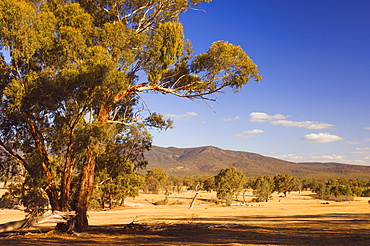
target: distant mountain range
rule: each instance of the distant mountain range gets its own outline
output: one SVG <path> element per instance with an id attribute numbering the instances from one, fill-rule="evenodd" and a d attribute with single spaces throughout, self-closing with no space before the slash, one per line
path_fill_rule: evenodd
<path id="1" fill-rule="evenodd" d="M 240 151 L 225 150 L 211 146 L 188 148 L 163 147 L 153 146 L 151 150 L 144 154 L 149 163 L 147 170 L 154 168 L 163 168 L 171 175 L 200 176 L 206 174 L 216 175 L 221 169 L 233 166 L 244 173 L 248 177 L 255 177 L 261 175 L 289 174 L 296 177 L 307 178 L 313 178 L 317 177 L 328 178 L 370 178 L 370 166 L 355 165 L 335 163 L 295 163 L 265 156 L 258 154 Z"/>

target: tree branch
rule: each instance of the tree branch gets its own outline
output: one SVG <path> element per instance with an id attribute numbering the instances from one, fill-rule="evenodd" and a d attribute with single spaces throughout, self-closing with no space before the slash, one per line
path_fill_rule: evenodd
<path id="1" fill-rule="evenodd" d="M 25 167 L 27 166 L 27 162 L 18 154 L 15 152 L 10 149 L 12 148 L 7 147 L 3 141 L 1 139 L 0 141 L 0 146 L 5 154 L 10 157 L 14 159 L 24 166 Z"/>

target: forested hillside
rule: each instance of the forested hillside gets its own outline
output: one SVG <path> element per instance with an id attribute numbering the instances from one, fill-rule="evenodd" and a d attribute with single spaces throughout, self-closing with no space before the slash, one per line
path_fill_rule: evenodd
<path id="1" fill-rule="evenodd" d="M 168 148 L 153 146 L 151 150 L 145 154 L 146 157 L 149 162 L 148 169 L 155 168 L 163 168 L 171 175 L 188 175 L 192 176 L 196 175 L 209 174 L 215 175 L 223 168 L 233 166 L 244 173 L 247 176 L 274 175 L 282 173 L 304 178 L 316 177 L 331 178 L 370 178 L 370 166 L 353 165 L 334 163 L 297 163 L 285 161 L 274 158 L 268 157 L 258 154 L 240 151 L 224 150 L 216 147 L 210 146 L 191 148 L 182 148 L 168 147 Z"/>

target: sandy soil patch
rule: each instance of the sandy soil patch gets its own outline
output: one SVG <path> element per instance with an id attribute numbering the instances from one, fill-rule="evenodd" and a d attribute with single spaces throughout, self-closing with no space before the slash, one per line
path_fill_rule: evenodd
<path id="1" fill-rule="evenodd" d="M 329 202 L 312 199 L 309 192 L 289 194 L 287 198 L 282 198 L 275 194 L 273 200 L 266 203 L 252 204 L 255 206 L 234 206 L 228 207 L 211 203 L 210 199 L 215 198 L 215 193 L 201 193 L 194 209 L 188 209 L 193 192 L 175 194 L 169 197 L 169 204 L 180 204 L 178 205 L 170 205 L 154 206 L 149 203 L 164 199 L 164 195 L 141 195 L 135 199 L 127 199 L 126 207 L 103 211 L 89 211 L 89 218 L 90 227 L 88 232 L 77 235 L 60 235 L 52 232 L 52 225 L 41 226 L 18 235 L 7 233 L 0 236 L 0 245 L 103 245 L 237 245 L 370 245 L 370 206 L 367 198 L 357 198 L 351 202 Z M 0 223 L 23 218 L 24 213 L 16 210 L 0 210 Z M 248 194 L 246 201 L 251 199 L 252 195 Z M 135 220 L 134 225 L 128 225 Z"/>

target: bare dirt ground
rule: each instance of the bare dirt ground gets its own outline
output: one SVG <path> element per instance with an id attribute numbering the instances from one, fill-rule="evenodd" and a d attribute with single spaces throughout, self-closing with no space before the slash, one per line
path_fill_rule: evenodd
<path id="1" fill-rule="evenodd" d="M 211 203 L 210 199 L 215 198 L 215 193 L 201 193 L 193 209 L 188 209 L 193 192 L 170 195 L 168 205 L 155 206 L 150 203 L 164 199 L 164 195 L 141 195 L 134 200 L 127 198 L 126 207 L 103 211 L 89 211 L 89 230 L 85 233 L 74 235 L 63 235 L 53 232 L 53 224 L 40 226 L 27 231 L 4 233 L 0 235 L 0 245 L 370 245 L 370 206 L 368 202 L 369 198 L 357 198 L 350 202 L 329 202 L 312 199 L 309 192 L 289 194 L 287 198 L 282 198 L 275 194 L 273 200 L 266 203 L 249 203 L 250 206 L 235 205 L 228 207 Z M 24 212 L 17 210 L 0 210 L 0 224 L 24 218 Z M 251 201 L 252 195 L 248 194 L 245 201 Z M 134 220 L 134 225 L 128 226 Z"/>

